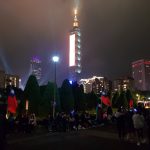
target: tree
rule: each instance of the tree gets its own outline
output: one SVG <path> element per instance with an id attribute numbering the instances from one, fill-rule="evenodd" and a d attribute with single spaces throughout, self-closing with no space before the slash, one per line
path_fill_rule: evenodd
<path id="1" fill-rule="evenodd" d="M 70 112 L 73 108 L 74 110 L 74 99 L 72 89 L 72 87 L 68 79 L 65 79 L 62 84 L 61 88 L 60 89 L 60 99 L 62 110 L 66 112 Z"/>
<path id="2" fill-rule="evenodd" d="M 74 104 L 75 102 L 74 107 L 76 111 L 83 110 L 85 109 L 85 104 L 84 106 L 85 102 L 85 98 L 83 85 L 80 85 L 76 82 L 75 81 L 72 85 L 72 89 L 74 98 Z"/>
<path id="3" fill-rule="evenodd" d="M 85 96 L 84 89 L 83 85 L 80 85 L 79 88 L 79 97 L 78 110 L 81 110 L 79 111 L 84 110 L 85 110 Z"/>
<path id="4" fill-rule="evenodd" d="M 39 106 L 41 102 L 41 99 L 40 88 L 37 81 L 36 77 L 33 75 L 29 76 L 29 77 L 24 90 L 25 96 L 25 98 L 29 100 L 29 112 L 30 112 L 34 113 L 38 115 L 39 113 Z"/>
<path id="5" fill-rule="evenodd" d="M 91 93 L 88 93 L 85 95 L 86 101 L 85 100 L 86 109 L 91 110 L 91 109 L 95 109 L 97 105 L 97 103 L 99 103 L 100 102 L 98 97 L 97 96 L 94 92 L 93 90 Z"/>
<path id="6" fill-rule="evenodd" d="M 54 95 L 55 93 L 56 95 L 55 94 L 56 98 L 56 112 L 59 112 L 61 110 L 60 105 L 59 93 L 57 87 L 55 87 L 55 91 L 56 90 L 54 94 L 54 90 L 54 83 L 52 82 L 47 82 L 49 83 L 45 86 L 42 86 L 40 87 L 41 91 L 42 98 L 40 106 L 40 111 L 42 114 L 42 116 L 45 116 L 49 114 L 50 112 L 52 115 L 53 105 L 54 99 Z"/>
<path id="7" fill-rule="evenodd" d="M 118 108 L 122 106 L 122 107 L 127 108 L 128 108 L 128 101 L 127 100 L 125 91 L 122 91 L 119 96 L 117 101 L 116 104 Z"/>
<path id="8" fill-rule="evenodd" d="M 47 82 L 49 83 L 45 86 L 42 86 L 40 87 L 41 91 L 42 97 L 40 105 L 40 110 L 41 114 L 39 115 L 43 116 L 47 116 L 52 110 L 52 104 L 54 97 L 54 91 L 53 93 L 54 89 L 54 84 L 50 82 Z"/>
<path id="9" fill-rule="evenodd" d="M 117 103 L 119 96 L 119 92 L 117 91 L 113 94 L 112 101 L 112 107 L 117 108 Z"/>

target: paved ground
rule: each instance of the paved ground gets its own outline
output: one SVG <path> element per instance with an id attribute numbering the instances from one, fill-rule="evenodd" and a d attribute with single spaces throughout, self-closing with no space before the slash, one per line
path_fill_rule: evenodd
<path id="1" fill-rule="evenodd" d="M 147 150 L 150 148 L 148 144 L 144 144 L 140 146 L 137 146 L 135 142 L 129 143 L 131 142 L 123 141 L 119 141 L 118 138 L 117 134 L 115 133 L 113 129 L 109 128 L 104 128 L 102 127 L 100 128 L 81 130 L 77 132 L 76 131 L 63 133 L 56 133 L 38 132 L 38 133 L 31 135 L 22 135 L 14 136 L 7 137 L 7 141 L 8 145 L 7 146 L 7 150 L 42 150 L 40 149 L 47 150 L 64 150 L 62 149 L 69 150 L 85 150 L 83 149 L 90 150 L 101 150 L 99 149 L 106 150 L 111 150 L 109 149 L 118 150 L 125 150 L 130 149 L 143 150 Z"/>

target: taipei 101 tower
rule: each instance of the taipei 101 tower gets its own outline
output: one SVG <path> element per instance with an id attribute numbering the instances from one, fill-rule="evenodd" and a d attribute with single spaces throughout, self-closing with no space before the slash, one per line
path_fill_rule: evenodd
<path id="1" fill-rule="evenodd" d="M 73 27 L 71 31 L 70 30 L 69 39 L 69 80 L 74 81 L 78 81 L 78 79 L 79 79 L 82 68 L 81 63 L 81 34 L 79 26 L 78 15 L 77 17 L 78 13 L 76 8 L 74 11 L 74 18 Z"/>

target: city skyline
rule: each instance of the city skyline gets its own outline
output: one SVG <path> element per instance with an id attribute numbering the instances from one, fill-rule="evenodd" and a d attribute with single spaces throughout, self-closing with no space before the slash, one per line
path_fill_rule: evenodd
<path id="1" fill-rule="evenodd" d="M 42 70 L 44 70 L 44 82 L 54 79 L 54 65 L 50 58 L 56 53 L 60 56 L 60 61 L 57 66 L 57 79 L 60 84 L 67 76 L 69 60 L 68 51 L 69 53 L 69 32 L 72 28 L 73 16 L 73 10 L 75 6 L 74 0 L 57 0 L 53 1 L 47 0 L 39 1 L 41 0 L 24 0 L 20 1 L 14 0 L 2 1 L 0 0 L 0 21 L 1 19 L 0 28 L 0 69 L 4 69 L 8 73 L 16 74 L 25 80 L 28 75 L 30 67 L 30 59 L 34 56 L 39 56 L 43 63 Z M 82 78 L 86 78 L 93 75 L 105 76 L 112 80 L 121 76 L 127 75 L 131 75 L 131 62 L 141 59 L 149 59 L 150 55 L 150 40 L 149 36 L 150 32 L 150 22 L 149 18 L 150 12 L 149 7 L 150 3 L 149 1 L 133 0 L 120 1 L 120 0 L 113 1 L 105 0 L 107 1 L 95 0 L 80 0 L 78 4 L 79 8 L 79 14 L 80 26 L 82 34 Z"/>

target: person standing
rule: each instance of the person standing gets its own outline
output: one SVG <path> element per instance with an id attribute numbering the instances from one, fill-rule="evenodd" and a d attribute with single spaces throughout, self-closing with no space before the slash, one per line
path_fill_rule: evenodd
<path id="1" fill-rule="evenodd" d="M 120 140 L 124 140 L 125 134 L 125 114 L 120 107 L 119 109 L 118 107 L 118 110 L 115 115 L 117 122 L 118 135 Z"/>
<path id="2" fill-rule="evenodd" d="M 143 143 L 144 143 L 143 132 L 144 127 L 145 123 L 145 120 L 143 114 L 142 116 L 142 112 L 136 109 L 134 111 L 134 115 L 132 117 L 134 128 L 136 132 L 137 138 L 137 146 L 140 146 L 142 142 Z"/>

